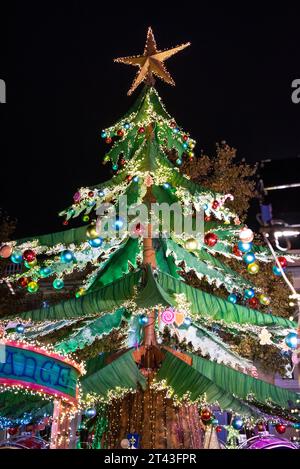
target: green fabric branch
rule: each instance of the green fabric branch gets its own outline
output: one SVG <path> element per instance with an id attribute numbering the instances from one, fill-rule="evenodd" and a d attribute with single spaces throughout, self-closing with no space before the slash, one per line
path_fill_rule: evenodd
<path id="1" fill-rule="evenodd" d="M 140 385 L 144 390 L 146 386 L 146 379 L 139 370 L 132 356 L 132 350 L 129 350 L 110 363 L 106 365 L 106 357 L 101 356 L 91 360 L 91 363 L 88 362 L 87 367 L 87 373 L 81 380 L 83 392 L 86 393 L 96 393 L 104 397 L 110 390 L 119 387 L 130 389 L 137 389 Z"/>
<path id="2" fill-rule="evenodd" d="M 141 250 L 139 240 L 140 239 L 128 238 L 126 242 L 110 256 L 96 277 L 93 283 L 89 289 L 89 293 L 96 290 L 123 277 L 129 270 L 129 264 L 136 268 L 137 266 L 137 257 Z"/>
<path id="3" fill-rule="evenodd" d="M 116 309 L 122 306 L 124 302 L 130 299 L 134 296 L 134 288 L 138 283 L 141 275 L 140 271 L 127 274 L 122 278 L 114 282 L 76 299 L 76 298 L 64 301 L 48 308 L 42 308 L 18 314 L 18 318 L 25 320 L 38 321 L 48 320 L 47 321 L 89 316 Z M 2 318 L 5 319 L 12 319 L 12 317 Z"/>
<path id="4" fill-rule="evenodd" d="M 171 239 L 167 239 L 162 242 L 165 246 L 165 254 L 168 258 L 169 254 L 174 258 L 177 265 L 183 261 L 185 264 L 185 271 L 193 270 L 199 278 L 206 277 L 209 283 L 215 282 L 217 286 L 224 285 L 226 289 L 230 292 L 237 289 L 237 290 L 241 291 L 252 286 L 252 285 L 231 269 L 213 256 L 205 250 L 197 250 L 194 255 L 176 243 Z"/>
<path id="5" fill-rule="evenodd" d="M 120 327 L 121 323 L 124 318 L 124 308 L 120 308 L 113 313 L 106 314 L 100 317 L 85 324 L 73 333 L 68 339 L 61 342 L 56 346 L 56 350 L 61 352 L 68 353 L 74 352 L 79 349 L 82 349 L 87 346 L 92 344 L 96 339 L 100 339 L 104 335 L 109 334 L 112 330 Z"/>
<path id="6" fill-rule="evenodd" d="M 195 400 L 201 396 L 205 395 L 207 402 L 211 404 L 219 404 L 220 408 L 233 411 L 238 414 L 258 417 L 260 414 L 247 404 L 243 402 L 235 396 L 218 385 L 208 378 L 198 370 L 184 362 L 172 354 L 168 352 L 157 375 L 157 380 L 166 380 L 167 384 L 173 388 L 175 393 L 179 398 L 184 396 L 187 392 L 190 394 L 191 400 Z"/>
<path id="7" fill-rule="evenodd" d="M 227 323 L 250 324 L 261 326 L 272 326 L 276 325 L 293 329 L 297 328 L 296 322 L 280 317 L 262 313 L 256 310 L 232 303 L 226 300 L 194 288 L 176 279 L 165 273 L 159 272 L 158 277 L 158 283 L 165 292 L 172 295 L 174 293 L 184 293 L 187 299 L 191 304 L 191 313 L 194 315 L 206 316 L 218 320 L 222 320 Z"/>

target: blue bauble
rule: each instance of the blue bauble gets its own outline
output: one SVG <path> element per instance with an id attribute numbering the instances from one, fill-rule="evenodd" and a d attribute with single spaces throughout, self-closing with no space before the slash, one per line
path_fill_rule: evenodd
<path id="1" fill-rule="evenodd" d="M 140 181 L 139 180 L 139 178 L 140 177 L 137 176 L 133 177 L 133 181 L 136 182 Z"/>
<path id="2" fill-rule="evenodd" d="M 245 254 L 244 253 L 243 260 L 244 260 L 246 264 L 250 264 L 254 262 L 255 262 L 256 258 L 253 252 L 250 251 Z"/>
<path id="3" fill-rule="evenodd" d="M 24 328 L 23 324 L 18 324 L 15 329 L 17 333 L 22 334 L 24 333 L 25 327 Z"/>
<path id="4" fill-rule="evenodd" d="M 250 288 L 248 289 L 246 289 L 244 293 L 244 295 L 246 299 L 250 299 L 254 297 L 255 296 L 255 292 L 254 289 Z"/>
<path id="5" fill-rule="evenodd" d="M 218 419 L 214 418 L 213 418 L 211 422 L 211 424 L 217 426 L 219 423 Z"/>
<path id="6" fill-rule="evenodd" d="M 148 324 L 149 320 L 149 318 L 147 316 L 143 315 L 142 314 L 139 318 L 139 324 L 144 326 Z"/>
<path id="7" fill-rule="evenodd" d="M 187 316 L 184 320 L 184 325 L 188 327 L 191 325 L 192 321 L 192 319 L 188 317 Z"/>
<path id="8" fill-rule="evenodd" d="M 297 422 L 293 424 L 293 428 L 296 429 L 298 429 L 299 431 L 300 427 L 300 422 Z"/>
<path id="9" fill-rule="evenodd" d="M 99 190 L 98 193 L 99 196 L 102 197 L 105 195 L 103 190 Z"/>
<path id="10" fill-rule="evenodd" d="M 113 170 L 116 171 L 118 170 L 118 165 L 117 164 L 113 164 L 112 167 Z"/>
<path id="11" fill-rule="evenodd" d="M 130 127 L 130 124 L 129 123 L 125 123 L 124 126 L 124 127 L 127 131 Z"/>
<path id="12" fill-rule="evenodd" d="M 252 247 L 252 243 L 251 242 L 247 243 L 245 243 L 241 241 L 239 241 L 238 244 L 238 249 L 241 251 L 246 253 L 246 252 L 250 251 Z"/>
<path id="13" fill-rule="evenodd" d="M 175 127 L 174 129 L 173 127 L 173 133 L 177 134 L 179 131 L 179 129 Z"/>
<path id="14" fill-rule="evenodd" d="M 69 250 L 64 250 L 66 251 L 62 251 L 61 255 L 60 253 L 60 258 L 61 262 L 65 263 L 69 263 L 74 261 L 74 256 L 73 252 Z"/>
<path id="15" fill-rule="evenodd" d="M 188 148 L 188 145 L 185 141 L 183 144 L 183 148 L 186 149 Z"/>
<path id="16" fill-rule="evenodd" d="M 272 269 L 274 274 L 277 276 L 283 275 L 281 273 L 281 271 L 277 265 L 274 265 Z"/>
<path id="17" fill-rule="evenodd" d="M 120 217 L 118 217 L 113 223 L 113 229 L 115 229 L 117 231 L 121 230 L 123 228 L 124 222 L 122 218 Z"/>
<path id="18" fill-rule="evenodd" d="M 166 189 L 170 189 L 171 185 L 167 182 L 163 184 L 163 187 Z"/>
<path id="19" fill-rule="evenodd" d="M 88 418 L 92 418 L 96 416 L 97 412 L 95 408 L 89 408 L 85 410 L 85 416 Z"/>
<path id="20" fill-rule="evenodd" d="M 232 422 L 232 427 L 236 430 L 240 430 L 243 426 L 243 420 L 239 417 L 235 417 Z"/>
<path id="21" fill-rule="evenodd" d="M 18 264 L 22 263 L 23 259 L 23 257 L 21 253 L 16 253 L 18 252 L 11 254 L 11 261 L 16 264 Z"/>
<path id="22" fill-rule="evenodd" d="M 64 281 L 61 279 L 58 278 L 54 280 L 52 285 L 53 285 L 54 288 L 58 290 L 63 288 L 64 286 Z"/>
<path id="23" fill-rule="evenodd" d="M 208 204 L 204 204 L 202 208 L 203 208 L 203 209 L 205 212 L 208 208 Z"/>
<path id="24" fill-rule="evenodd" d="M 49 267 L 45 267 L 47 266 L 43 267 L 42 267 L 39 272 L 41 277 L 44 278 L 45 278 L 49 277 L 52 273 L 52 269 Z"/>
<path id="25" fill-rule="evenodd" d="M 233 293 L 231 293 L 228 297 L 227 299 L 229 299 L 227 300 L 233 304 L 236 304 L 237 302 L 237 295 Z"/>
<path id="26" fill-rule="evenodd" d="M 98 238 L 90 239 L 88 242 L 91 247 L 96 248 L 100 247 L 102 245 L 103 241 L 104 240 L 100 237 Z"/>
<path id="27" fill-rule="evenodd" d="M 285 338 L 285 342 L 287 346 L 293 349 L 297 349 L 298 337 L 296 332 L 290 332 Z"/>
<path id="28" fill-rule="evenodd" d="M 179 166 L 183 165 L 182 164 L 182 160 L 183 159 L 179 158 L 176 160 L 176 164 Z"/>
<path id="29" fill-rule="evenodd" d="M 107 136 L 107 133 L 104 131 L 101 132 L 101 137 L 104 138 L 108 137 Z"/>

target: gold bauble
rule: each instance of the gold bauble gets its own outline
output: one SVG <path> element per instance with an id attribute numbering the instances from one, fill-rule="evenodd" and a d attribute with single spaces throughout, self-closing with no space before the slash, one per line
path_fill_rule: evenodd
<path id="1" fill-rule="evenodd" d="M 89 225 L 86 231 L 86 234 L 89 239 L 94 239 L 99 237 L 99 233 L 97 231 L 96 224 L 93 224 Z"/>
<path id="2" fill-rule="evenodd" d="M 185 248 L 189 251 L 194 251 L 198 249 L 198 243 L 196 239 L 192 238 L 191 238 L 185 241 Z"/>

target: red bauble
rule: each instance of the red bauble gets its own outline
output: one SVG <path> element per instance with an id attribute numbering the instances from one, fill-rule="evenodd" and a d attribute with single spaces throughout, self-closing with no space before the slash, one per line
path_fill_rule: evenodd
<path id="1" fill-rule="evenodd" d="M 205 410 L 201 411 L 201 418 L 203 421 L 207 421 L 211 419 L 212 415 L 209 409 L 203 409 Z"/>
<path id="2" fill-rule="evenodd" d="M 18 432 L 18 427 L 13 427 L 15 428 L 9 428 L 8 431 L 9 435 L 10 435 L 12 436 L 17 434 Z"/>
<path id="3" fill-rule="evenodd" d="M 211 247 L 215 246 L 218 241 L 218 238 L 216 234 L 212 233 L 207 233 L 204 238 L 204 241 L 207 246 Z"/>
<path id="4" fill-rule="evenodd" d="M 211 221 L 211 216 L 206 215 L 204 218 L 204 221 L 207 222 Z"/>
<path id="5" fill-rule="evenodd" d="M 243 254 L 242 251 L 239 250 L 237 245 L 235 245 L 232 250 L 233 254 L 238 257 L 242 257 Z"/>
<path id="6" fill-rule="evenodd" d="M 282 424 L 276 424 L 275 428 L 277 432 L 277 433 L 282 434 L 284 434 L 286 430 L 286 426 Z"/>
<path id="7" fill-rule="evenodd" d="M 217 433 L 220 433 L 222 431 L 222 427 L 220 426 L 216 426 L 215 430 L 216 430 Z"/>
<path id="8" fill-rule="evenodd" d="M 123 130 L 121 129 L 120 128 L 117 132 L 117 135 L 120 137 L 122 137 L 124 134 Z"/>
<path id="9" fill-rule="evenodd" d="M 140 134 L 143 134 L 145 132 L 145 128 L 144 127 L 140 127 L 138 130 L 139 135 Z"/>
<path id="10" fill-rule="evenodd" d="M 134 230 L 135 234 L 139 235 L 141 234 L 143 230 L 142 231 L 142 227 L 140 223 L 136 223 L 138 224 L 136 225 Z"/>
<path id="11" fill-rule="evenodd" d="M 187 141 L 188 140 L 188 136 L 186 135 L 184 135 L 183 138 L 184 141 Z"/>
<path id="12" fill-rule="evenodd" d="M 126 178 L 127 181 L 131 181 L 132 180 L 132 176 L 131 175 L 127 175 Z"/>
<path id="13" fill-rule="evenodd" d="M 285 257 L 281 256 L 277 258 L 277 260 L 280 264 L 283 269 L 287 267 L 287 259 Z"/>
<path id="14" fill-rule="evenodd" d="M 258 425 L 257 423 L 257 429 L 260 433 L 261 432 L 265 431 L 265 425 L 263 423 L 259 423 Z"/>
<path id="15" fill-rule="evenodd" d="M 94 197 L 94 192 L 93 191 L 89 191 L 88 194 L 89 197 Z"/>
<path id="16" fill-rule="evenodd" d="M 36 255 L 34 251 L 30 249 L 28 249 L 24 251 L 23 255 L 23 259 L 28 262 L 31 262 L 35 260 L 36 259 Z"/>
<path id="17" fill-rule="evenodd" d="M 108 145 L 109 144 L 112 142 L 112 138 L 111 137 L 107 137 L 105 141 Z"/>
<path id="18" fill-rule="evenodd" d="M 126 164 L 126 160 L 122 158 L 120 161 L 120 165 L 123 166 Z"/>
<path id="19" fill-rule="evenodd" d="M 69 224 L 68 220 L 64 220 L 63 223 L 64 226 L 67 226 Z"/>
<path id="20" fill-rule="evenodd" d="M 170 126 L 174 128 L 175 126 L 176 128 L 176 122 L 174 121 L 173 120 L 170 124 Z"/>
<path id="21" fill-rule="evenodd" d="M 252 308 L 256 308 L 258 306 L 259 302 L 259 300 L 255 297 L 251 298 L 248 301 L 249 306 Z"/>
<path id="22" fill-rule="evenodd" d="M 22 277 L 18 280 L 18 284 L 22 287 L 24 288 L 28 285 L 29 281 L 27 277 Z"/>
<path id="23" fill-rule="evenodd" d="M 219 202 L 216 200 L 215 200 L 212 205 L 212 207 L 215 211 L 219 206 Z"/>

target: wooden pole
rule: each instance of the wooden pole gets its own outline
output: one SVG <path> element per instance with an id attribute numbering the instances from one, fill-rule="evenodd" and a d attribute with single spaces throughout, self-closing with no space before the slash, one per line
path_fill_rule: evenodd
<path id="1" fill-rule="evenodd" d="M 155 251 L 153 247 L 152 236 L 151 238 L 152 231 L 150 223 L 147 227 L 148 232 L 147 233 L 147 237 L 144 237 L 143 242 L 143 264 L 146 268 L 149 264 L 152 268 L 156 268 L 156 264 Z M 144 336 L 143 345 L 148 346 L 157 345 L 156 335 L 155 331 L 155 327 L 156 315 L 155 310 L 151 310 L 149 314 L 148 313 L 148 318 L 149 322 L 144 328 Z"/>

